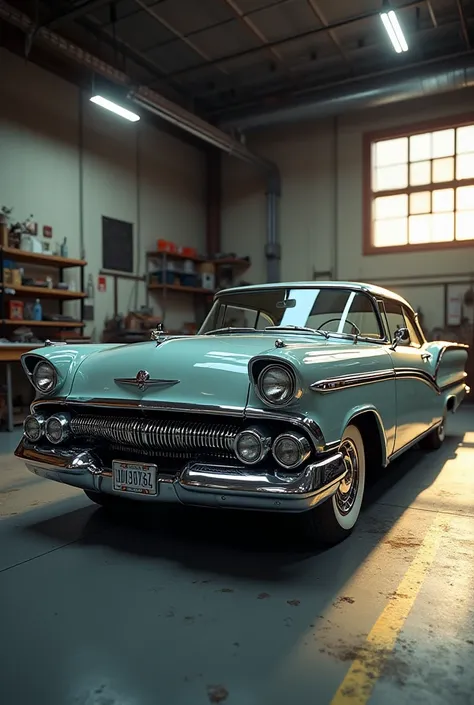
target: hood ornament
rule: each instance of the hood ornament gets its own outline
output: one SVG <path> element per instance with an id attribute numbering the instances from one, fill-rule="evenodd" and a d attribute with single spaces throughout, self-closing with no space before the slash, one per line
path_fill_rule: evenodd
<path id="1" fill-rule="evenodd" d="M 158 346 L 161 343 L 165 337 L 165 333 L 163 329 L 163 323 L 159 323 L 158 325 L 157 323 L 156 329 L 152 330 L 150 336 L 151 340 L 152 340 L 156 341 Z"/>
<path id="2" fill-rule="evenodd" d="M 137 373 L 136 377 L 136 381 L 137 385 L 140 390 L 144 390 L 145 386 L 148 381 L 150 377 L 149 373 L 145 370 L 141 370 Z"/>
<path id="3" fill-rule="evenodd" d="M 115 383 L 119 384 L 135 386 L 141 391 L 143 391 L 149 387 L 154 386 L 154 387 L 161 386 L 172 386 L 179 383 L 181 380 L 163 379 L 151 379 L 147 370 L 139 370 L 134 378 L 114 378 Z"/>

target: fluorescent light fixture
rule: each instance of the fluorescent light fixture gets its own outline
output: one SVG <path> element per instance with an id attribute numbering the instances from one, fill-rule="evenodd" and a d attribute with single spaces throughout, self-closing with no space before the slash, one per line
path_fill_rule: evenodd
<path id="1" fill-rule="evenodd" d="M 395 12 L 392 10 L 387 13 L 383 12 L 380 16 L 389 37 L 396 52 L 400 53 L 408 51 L 408 46 L 404 35 Z"/>
<path id="2" fill-rule="evenodd" d="M 140 121 L 140 116 L 134 113 L 111 101 L 100 95 L 95 95 L 90 98 L 90 101 L 132 122 Z"/>

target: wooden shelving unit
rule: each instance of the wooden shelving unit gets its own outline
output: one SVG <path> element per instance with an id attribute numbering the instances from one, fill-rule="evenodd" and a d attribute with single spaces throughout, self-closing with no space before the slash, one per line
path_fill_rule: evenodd
<path id="1" fill-rule="evenodd" d="M 178 284 L 151 282 L 148 267 L 149 260 L 155 260 L 161 264 L 159 268 L 164 279 L 168 270 L 168 262 L 182 262 L 186 260 L 194 262 L 197 265 L 207 263 L 212 263 L 216 269 L 222 266 L 234 268 L 237 271 L 242 271 L 250 266 L 249 260 L 241 258 L 219 258 L 213 259 L 196 256 L 187 256 L 180 253 L 173 253 L 157 251 L 150 251 L 146 253 L 147 269 L 146 280 L 147 278 L 147 293 L 153 292 L 161 295 L 161 303 L 163 318 L 163 322 L 165 317 L 167 304 L 167 293 L 181 293 L 200 297 L 201 308 L 206 305 L 206 301 L 215 294 L 215 290 L 196 286 L 186 286 Z"/>
<path id="2" fill-rule="evenodd" d="M 19 262 L 28 263 L 32 265 L 63 269 L 75 267 L 84 267 L 88 264 L 85 260 L 73 259 L 30 252 L 8 247 L 1 247 L 0 249 L 3 255 L 3 259 L 11 259 Z"/>
<path id="3" fill-rule="evenodd" d="M 47 299 L 78 300 L 86 297 L 86 293 L 60 289 L 30 286 L 19 286 L 13 287 L 7 285 L 2 286 L 5 296 L 12 296 L 31 297 Z M 9 291 L 13 288 L 15 294 L 9 294 Z"/>
<path id="4" fill-rule="evenodd" d="M 84 300 L 87 296 L 84 292 L 84 268 L 88 263 L 84 260 L 48 255 L 24 251 L 9 247 L 0 247 L 0 322 L 2 329 L 2 337 L 8 337 L 8 328 L 24 326 L 40 329 L 46 328 L 58 331 L 62 329 L 84 329 Z M 4 281 L 5 260 L 37 268 L 52 269 L 57 271 L 59 279 L 62 279 L 64 270 L 76 267 L 80 268 L 80 291 L 72 291 L 64 289 L 22 285 L 15 286 Z M 80 320 L 43 320 L 39 321 L 29 320 L 10 319 L 7 314 L 7 302 L 13 298 L 19 299 L 41 299 L 58 301 L 59 314 L 62 315 L 64 302 L 76 300 L 80 300 Z"/>
<path id="5" fill-rule="evenodd" d="M 8 326 L 22 326 L 35 327 L 64 328 L 81 328 L 85 326 L 85 322 L 67 321 L 68 320 L 59 322 L 55 321 L 38 321 L 14 319 L 2 319 L 1 324 Z"/>

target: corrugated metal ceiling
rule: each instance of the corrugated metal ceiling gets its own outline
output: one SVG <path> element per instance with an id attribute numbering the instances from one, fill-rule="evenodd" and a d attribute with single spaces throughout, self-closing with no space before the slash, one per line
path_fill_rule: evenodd
<path id="1" fill-rule="evenodd" d="M 118 0 L 113 4 L 105 0 L 41 0 L 40 21 L 80 43 L 90 35 L 123 63 L 126 53 L 128 70 L 140 67 L 135 78 L 153 88 L 176 87 L 204 113 L 212 116 L 242 103 L 310 85 L 321 85 L 367 74 L 374 70 L 398 69 L 402 65 L 470 51 L 474 43 L 474 3 L 467 0 L 396 1 L 391 6 L 400 9 L 399 16 L 410 46 L 410 52 L 399 56 L 393 51 L 380 21 L 381 0 L 229 0 Z M 25 4 L 27 0 L 16 0 L 17 5 Z"/>

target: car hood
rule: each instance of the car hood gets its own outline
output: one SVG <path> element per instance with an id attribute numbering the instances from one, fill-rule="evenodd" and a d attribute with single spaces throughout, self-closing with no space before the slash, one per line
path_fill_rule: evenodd
<path id="1" fill-rule="evenodd" d="M 248 362 L 255 355 L 275 350 L 275 337 L 267 335 L 241 336 L 198 336 L 170 339 L 158 345 L 154 342 L 105 348 L 91 353 L 78 367 L 68 397 L 70 401 L 86 401 L 101 398 L 117 400 L 136 400 L 233 407 L 243 409 L 247 402 L 249 389 Z M 136 383 L 128 384 L 117 380 L 124 379 L 134 380 L 140 370 L 146 371 L 151 381 L 156 380 L 155 384 L 150 384 L 144 389 L 140 389 Z"/>

